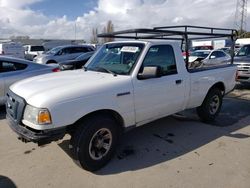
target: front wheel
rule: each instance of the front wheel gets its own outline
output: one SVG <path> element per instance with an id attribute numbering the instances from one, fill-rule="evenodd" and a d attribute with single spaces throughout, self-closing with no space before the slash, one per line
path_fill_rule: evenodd
<path id="1" fill-rule="evenodd" d="M 108 116 L 98 115 L 99 116 L 94 116 L 88 119 L 81 123 L 80 127 L 76 130 L 72 137 L 73 152 L 73 156 L 78 165 L 79 165 L 84 169 L 90 171 L 95 171 L 99 169 L 107 164 L 114 154 L 115 150 L 118 140 L 119 131 L 118 126 L 114 120 L 114 119 Z"/>
<path id="2" fill-rule="evenodd" d="M 220 111 L 222 104 L 222 93 L 220 89 L 215 88 L 211 90 L 210 90 L 207 95 L 202 104 L 202 105 L 197 108 L 197 113 L 201 120 L 205 122 L 210 122 L 214 120 L 218 115 Z"/>

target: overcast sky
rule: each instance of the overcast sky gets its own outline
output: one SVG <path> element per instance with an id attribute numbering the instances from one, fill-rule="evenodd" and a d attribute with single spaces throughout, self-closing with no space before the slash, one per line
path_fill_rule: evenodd
<path id="1" fill-rule="evenodd" d="M 27 35 L 33 38 L 45 38 L 68 39 L 74 39 L 76 34 L 76 38 L 81 39 L 89 40 L 92 28 L 97 27 L 100 32 L 108 20 L 112 20 L 116 30 L 145 27 L 188 24 L 205 26 L 228 27 L 234 27 L 234 20 L 237 0 L 70 0 L 0 0 L 0 38 L 6 38 L 15 35 Z M 250 3 L 248 3 L 248 22 L 247 29 L 250 30 Z"/>

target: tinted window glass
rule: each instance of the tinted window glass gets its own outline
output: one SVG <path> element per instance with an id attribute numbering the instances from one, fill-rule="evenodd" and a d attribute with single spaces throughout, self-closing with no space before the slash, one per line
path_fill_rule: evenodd
<path id="1" fill-rule="evenodd" d="M 71 53 L 72 49 L 70 48 L 65 48 L 61 50 L 58 52 L 58 55 L 66 55 Z"/>
<path id="2" fill-rule="evenodd" d="M 72 47 L 71 53 L 82 53 L 89 52 L 89 49 L 86 47 L 74 47 L 73 49 Z"/>
<path id="3" fill-rule="evenodd" d="M 243 46 L 239 51 L 236 56 L 249 56 L 250 54 L 250 45 L 245 45 L 247 46 Z"/>
<path id="4" fill-rule="evenodd" d="M 160 66 L 162 70 L 162 73 L 163 75 L 176 74 L 177 72 L 175 57 L 174 52 L 172 46 L 168 45 L 158 45 L 150 48 L 145 58 L 143 63 L 143 67 L 148 66 Z"/>
<path id="5" fill-rule="evenodd" d="M 225 54 L 222 52 L 218 52 L 218 57 L 225 57 Z"/>
<path id="6" fill-rule="evenodd" d="M 217 52 L 215 51 L 211 53 L 210 58 L 213 56 L 216 58 L 217 58 Z"/>
<path id="7" fill-rule="evenodd" d="M 18 63 L 14 62 L 0 62 L 0 73 L 3 72 L 9 72 L 14 71 L 23 70 L 28 66 L 25 64 Z"/>
<path id="8" fill-rule="evenodd" d="M 31 51 L 44 51 L 44 47 L 42 46 L 31 46 L 30 52 Z"/>

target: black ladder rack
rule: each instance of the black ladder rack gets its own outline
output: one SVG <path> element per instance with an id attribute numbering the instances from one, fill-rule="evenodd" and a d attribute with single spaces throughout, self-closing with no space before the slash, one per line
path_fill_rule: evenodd
<path id="1" fill-rule="evenodd" d="M 238 36 L 237 30 L 233 29 L 220 28 L 185 25 L 179 26 L 173 26 L 155 27 L 151 29 L 145 28 L 132 29 L 107 33 L 99 34 L 98 37 L 105 38 L 133 39 L 138 40 L 138 39 L 145 40 L 153 39 L 154 40 L 174 40 L 181 41 L 181 49 L 185 44 L 186 58 L 186 63 L 188 63 L 188 54 L 190 41 L 194 40 L 211 39 L 227 38 L 231 39 L 232 43 L 231 50 L 231 56 L 232 58 L 231 63 L 233 63 L 234 52 L 234 48 L 235 42 Z"/>

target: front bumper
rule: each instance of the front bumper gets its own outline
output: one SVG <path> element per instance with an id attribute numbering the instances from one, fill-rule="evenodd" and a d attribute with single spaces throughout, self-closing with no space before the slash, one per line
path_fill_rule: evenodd
<path id="1" fill-rule="evenodd" d="M 48 130 L 44 130 L 40 131 L 41 130 L 35 130 L 28 127 L 26 127 L 17 123 L 12 117 L 7 114 L 6 117 L 8 123 L 12 130 L 17 133 L 19 139 L 23 141 L 24 142 L 33 142 L 39 144 L 37 145 L 42 145 L 50 143 L 50 142 L 59 140 L 63 138 L 66 133 L 66 129 L 64 126 L 64 128 Z"/>
<path id="2" fill-rule="evenodd" d="M 238 71 L 238 75 L 236 80 L 239 82 L 246 82 L 250 83 L 250 71 L 246 72 L 240 71 Z"/>

